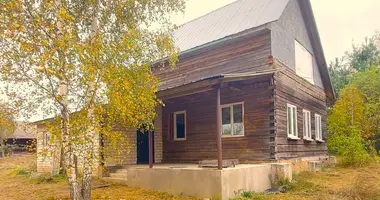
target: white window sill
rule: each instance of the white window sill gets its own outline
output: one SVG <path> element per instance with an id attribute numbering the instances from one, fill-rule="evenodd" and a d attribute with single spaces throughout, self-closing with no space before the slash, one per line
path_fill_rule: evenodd
<path id="1" fill-rule="evenodd" d="M 235 138 L 244 137 L 244 135 L 222 135 L 222 138 Z"/>
<path id="2" fill-rule="evenodd" d="M 185 141 L 187 139 L 185 138 L 179 138 L 177 139 L 177 138 L 173 140 L 175 141 Z"/>
<path id="3" fill-rule="evenodd" d="M 318 140 L 320 139 L 316 140 L 316 142 L 321 143 L 325 143 L 325 141 L 323 140 Z"/>
<path id="4" fill-rule="evenodd" d="M 304 138 L 305 141 L 312 142 L 314 141 L 314 139 L 308 138 Z"/>
<path id="5" fill-rule="evenodd" d="M 301 140 L 301 138 L 293 136 L 288 136 L 288 140 Z"/>

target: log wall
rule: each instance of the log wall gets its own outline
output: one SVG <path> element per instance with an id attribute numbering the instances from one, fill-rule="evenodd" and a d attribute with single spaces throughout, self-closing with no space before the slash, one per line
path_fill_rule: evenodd
<path id="1" fill-rule="evenodd" d="M 209 159 L 213 160 L 217 159 L 216 134 L 216 89 L 210 91 L 186 96 L 172 99 L 166 100 L 163 109 L 163 162 L 196 162 Z M 221 105 L 242 102 L 244 102 L 244 131 L 245 135 L 241 137 L 222 137 L 223 159 L 239 159 L 240 161 L 255 160 L 266 160 L 270 159 L 271 150 L 270 129 L 270 118 L 269 114 L 270 104 L 273 101 L 271 93 L 271 76 L 265 80 L 256 81 L 243 81 L 235 84 L 233 89 L 226 84 L 221 90 Z M 185 141 L 173 141 L 171 135 L 172 124 L 168 121 L 173 112 L 186 110 L 186 131 L 187 133 Z"/>
<path id="2" fill-rule="evenodd" d="M 271 55 L 271 35 L 268 29 L 255 35 L 249 35 L 205 48 L 200 49 L 194 53 L 180 56 L 178 64 L 175 68 L 171 68 L 170 66 L 162 67 L 157 66 L 153 68 L 153 72 L 160 82 L 160 90 L 172 88 L 199 80 L 217 75 L 229 73 L 235 73 L 252 72 L 267 69 L 267 57 Z"/>
<path id="3" fill-rule="evenodd" d="M 303 109 L 310 111 L 311 117 L 311 122 L 312 138 L 315 139 L 315 114 L 321 115 L 322 121 L 323 138 L 326 142 L 326 116 L 327 112 L 326 95 L 324 91 L 296 75 L 293 71 L 288 70 L 284 70 L 275 74 L 275 100 L 274 109 L 276 121 L 274 125 L 276 132 L 276 145 L 275 149 L 276 153 L 276 159 L 287 159 L 299 157 L 307 157 L 327 155 L 327 145 L 324 143 L 313 141 L 307 141 L 303 139 Z M 299 140 L 292 140 L 287 138 L 287 103 L 297 106 L 297 123 Z"/>

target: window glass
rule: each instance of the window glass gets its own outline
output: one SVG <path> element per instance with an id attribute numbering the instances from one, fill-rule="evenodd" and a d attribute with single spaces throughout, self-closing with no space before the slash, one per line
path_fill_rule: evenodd
<path id="1" fill-rule="evenodd" d="M 185 113 L 179 113 L 181 114 L 176 114 L 176 138 L 179 139 L 184 139 L 185 137 Z"/>
<path id="2" fill-rule="evenodd" d="M 303 125 L 304 137 L 307 138 L 307 130 L 306 126 L 307 122 L 307 113 L 305 112 L 303 112 Z"/>
<path id="3" fill-rule="evenodd" d="M 238 104 L 233 106 L 233 112 L 234 130 L 234 135 L 243 135 L 244 128 L 243 123 L 242 108 L 243 108 L 242 104 Z"/>
<path id="4" fill-rule="evenodd" d="M 226 108 L 222 108 L 222 135 L 230 135 L 232 134 L 231 119 L 231 108 L 229 107 L 224 107 Z"/>
<path id="5" fill-rule="evenodd" d="M 44 132 L 43 135 L 43 146 L 46 147 L 48 146 L 50 138 L 49 134 L 46 132 Z"/>
<path id="6" fill-rule="evenodd" d="M 242 136 L 244 135 L 244 131 L 243 108 L 243 104 L 241 103 L 236 103 L 238 104 L 223 105 L 221 109 L 222 115 L 222 136 Z"/>
<path id="7" fill-rule="evenodd" d="M 298 137 L 297 130 L 297 108 L 295 106 L 288 104 L 287 107 L 287 131 L 288 137 L 292 138 L 296 138 Z"/>
<path id="8" fill-rule="evenodd" d="M 315 128 L 316 140 L 318 140 L 322 141 L 323 137 L 322 139 L 322 129 L 321 116 L 316 114 L 315 117 Z"/>
<path id="9" fill-rule="evenodd" d="M 292 130 L 292 122 L 291 124 L 292 120 L 291 107 L 288 107 L 287 110 L 287 118 L 288 116 L 287 123 L 287 131 L 288 135 L 293 135 Z"/>
<path id="10" fill-rule="evenodd" d="M 297 121 L 296 116 L 297 118 L 296 113 L 296 109 L 294 106 L 292 109 L 292 119 L 293 117 L 292 122 L 292 124 L 293 128 L 292 126 L 293 135 L 296 136 L 298 135 L 296 134 L 297 128 Z"/>
<path id="11" fill-rule="evenodd" d="M 308 127 L 308 138 L 312 139 L 310 138 L 312 138 L 311 131 L 311 115 L 309 111 L 307 114 L 308 125 L 307 129 Z"/>
<path id="12" fill-rule="evenodd" d="M 310 111 L 304 110 L 303 113 L 303 133 L 304 139 L 311 139 L 311 120 Z"/>

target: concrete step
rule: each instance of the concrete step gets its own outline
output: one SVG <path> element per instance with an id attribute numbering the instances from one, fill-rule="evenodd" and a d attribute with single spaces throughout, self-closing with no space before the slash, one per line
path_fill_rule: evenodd
<path id="1" fill-rule="evenodd" d="M 127 174 L 125 173 L 111 173 L 110 172 L 109 177 L 118 178 L 128 179 L 127 178 Z"/>
<path id="2" fill-rule="evenodd" d="M 128 169 L 118 169 L 114 172 L 117 173 L 129 173 L 127 172 L 131 170 Z"/>
<path id="3" fill-rule="evenodd" d="M 102 180 L 112 183 L 122 184 L 126 184 L 127 182 L 125 178 L 115 177 L 103 177 Z"/>
<path id="4" fill-rule="evenodd" d="M 317 172 L 322 170 L 323 165 L 322 161 L 308 161 L 308 170 L 311 172 Z"/>

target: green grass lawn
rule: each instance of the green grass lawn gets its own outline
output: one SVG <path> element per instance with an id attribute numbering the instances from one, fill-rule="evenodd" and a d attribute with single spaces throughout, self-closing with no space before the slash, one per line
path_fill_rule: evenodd
<path id="1" fill-rule="evenodd" d="M 254 200 L 305 200 L 311 199 L 322 200 L 346 200 L 380 200 L 380 163 L 375 163 L 367 167 L 354 169 L 337 167 L 324 169 L 322 172 L 312 173 L 304 172 L 294 176 L 294 180 L 290 187 L 290 191 L 284 194 L 264 195 L 247 193 L 246 197 L 237 198 L 237 199 Z M 36 158 L 36 154 L 21 154 L 8 158 L 0 158 L 0 200 L 16 200 L 53 199 L 69 199 L 68 189 L 65 177 L 59 176 L 47 179 L 30 179 L 30 171 L 35 170 L 36 166 L 35 162 Z M 92 194 L 93 199 L 104 199 L 111 200 L 130 199 L 163 200 L 168 199 L 175 200 L 179 199 L 188 200 L 195 200 L 197 198 L 181 196 L 174 196 L 164 193 L 147 190 L 120 185 L 111 185 L 108 187 L 93 189 Z M 99 180 L 95 180 L 94 185 L 105 184 Z"/>

